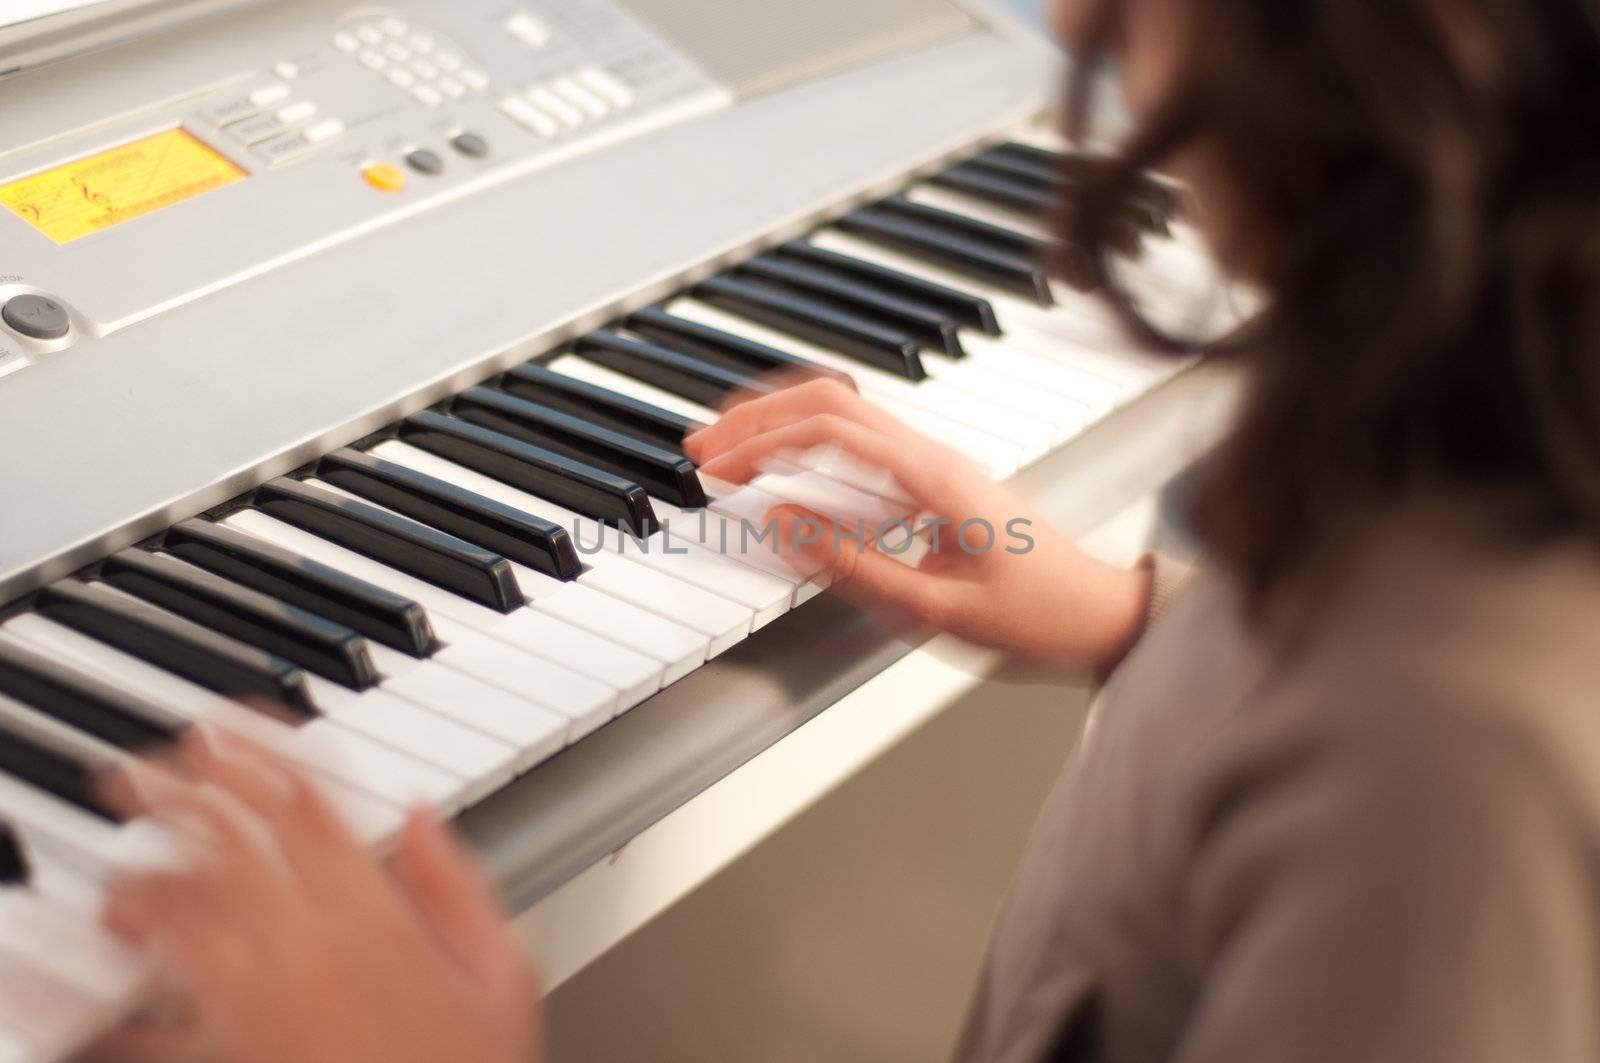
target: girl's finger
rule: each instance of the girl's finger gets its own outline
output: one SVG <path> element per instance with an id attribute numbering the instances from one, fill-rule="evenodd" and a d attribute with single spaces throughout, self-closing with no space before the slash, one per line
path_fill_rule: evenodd
<path id="1" fill-rule="evenodd" d="M 419 917 L 446 954 L 464 970 L 474 975 L 499 974 L 499 970 L 485 971 L 485 966 L 495 966 L 506 936 L 505 915 L 473 862 L 431 813 L 421 809 L 409 817 L 391 862 L 395 877 Z"/>
<path id="2" fill-rule="evenodd" d="M 799 555 L 807 560 L 810 568 L 828 574 L 829 588 L 848 600 L 892 612 L 896 618 L 923 625 L 943 626 L 951 615 L 957 586 L 945 577 L 916 569 L 854 538 L 839 536 L 833 522 L 799 507 L 781 506 L 768 513 L 768 520 L 777 526 L 779 542 L 786 553 Z"/>
<path id="3" fill-rule="evenodd" d="M 888 435 L 910 438 L 916 434 L 885 411 L 863 399 L 848 386 L 831 379 L 816 379 L 777 393 L 756 398 L 731 408 L 714 424 L 687 437 L 684 442 L 685 452 L 691 459 L 703 464 L 752 437 L 819 414 L 832 414 Z"/>
<path id="4" fill-rule="evenodd" d="M 748 438 L 701 466 L 704 475 L 734 483 L 744 483 L 763 472 L 770 459 L 782 452 L 798 452 L 822 445 L 837 444 L 858 459 L 887 472 L 919 507 L 948 516 L 957 516 L 964 500 L 957 488 L 971 478 L 952 475 L 962 459 L 931 442 L 894 437 L 835 414 L 824 412 Z"/>

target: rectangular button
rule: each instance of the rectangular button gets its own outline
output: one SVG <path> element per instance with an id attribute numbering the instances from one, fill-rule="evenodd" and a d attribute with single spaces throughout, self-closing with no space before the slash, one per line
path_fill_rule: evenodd
<path id="1" fill-rule="evenodd" d="M 255 150 L 269 162 L 277 163 L 292 159 L 306 152 L 314 145 L 304 134 L 290 134 L 258 145 Z"/>
<path id="2" fill-rule="evenodd" d="M 261 108 L 247 98 L 239 98 L 208 108 L 202 113 L 208 121 L 219 127 L 223 127 L 258 114 Z"/>
<path id="3" fill-rule="evenodd" d="M 227 132 L 230 137 L 248 146 L 258 143 L 283 131 L 283 124 L 273 115 L 262 115 L 229 126 Z"/>

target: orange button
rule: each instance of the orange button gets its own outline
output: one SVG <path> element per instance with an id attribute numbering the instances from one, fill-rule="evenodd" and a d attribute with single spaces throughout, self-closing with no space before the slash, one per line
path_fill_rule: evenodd
<path id="1" fill-rule="evenodd" d="M 402 192 L 406 184 L 406 178 L 402 171 L 392 165 L 379 163 L 367 166 L 362 172 L 364 178 L 369 185 L 384 192 L 395 193 Z"/>

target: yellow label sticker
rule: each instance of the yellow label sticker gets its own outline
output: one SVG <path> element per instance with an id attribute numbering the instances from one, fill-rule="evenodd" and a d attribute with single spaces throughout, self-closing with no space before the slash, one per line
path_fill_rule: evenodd
<path id="1" fill-rule="evenodd" d="M 0 204 L 61 245 L 246 178 L 245 171 L 180 127 L 70 162 L 0 187 Z"/>

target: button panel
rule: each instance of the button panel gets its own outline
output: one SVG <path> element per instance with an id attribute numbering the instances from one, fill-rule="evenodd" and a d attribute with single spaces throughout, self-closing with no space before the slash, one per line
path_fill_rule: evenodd
<path id="1" fill-rule="evenodd" d="M 399 17 L 377 17 L 350 24 L 333 35 L 332 44 L 337 51 L 351 55 L 364 67 L 383 76 L 388 83 L 410 95 L 416 102 L 430 108 L 483 91 L 489 85 L 489 77 L 483 70 L 468 63 L 463 50 L 448 42 L 437 32 L 417 28 Z"/>
<path id="2" fill-rule="evenodd" d="M 565 76 L 532 87 L 501 99 L 499 108 L 511 119 L 542 138 L 548 139 L 631 109 L 636 101 L 636 92 L 617 75 L 599 65 L 590 65 Z"/>

